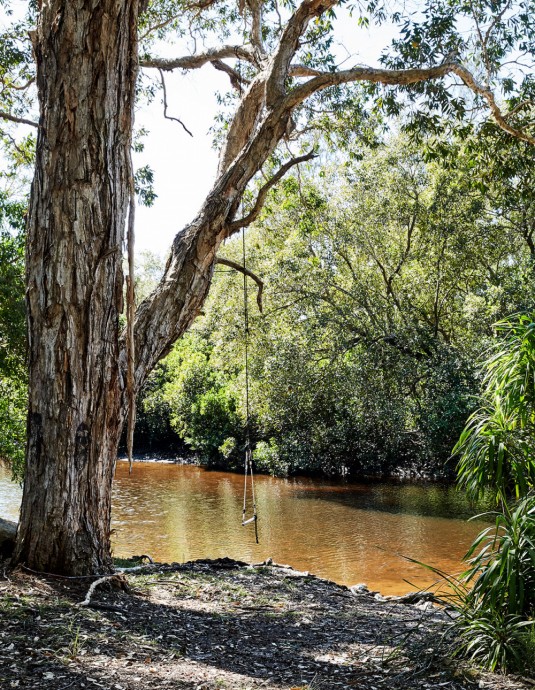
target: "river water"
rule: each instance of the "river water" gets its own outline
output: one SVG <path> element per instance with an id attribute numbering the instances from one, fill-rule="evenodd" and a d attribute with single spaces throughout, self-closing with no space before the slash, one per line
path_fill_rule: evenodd
<path id="1" fill-rule="evenodd" d="M 408 561 L 406 557 L 432 565 L 448 573 L 458 573 L 461 568 L 461 559 L 473 539 L 486 523 L 466 519 L 474 511 L 453 487 L 434 484 L 354 483 L 306 478 L 279 479 L 263 476 L 255 477 L 258 511 L 259 545 L 255 544 L 253 524 L 242 528 L 243 477 L 238 474 L 213 471 L 195 466 L 160 463 L 135 463 L 131 476 L 126 462 L 119 462 L 114 485 L 112 519 L 114 555 L 123 557 L 146 554 L 159 561 L 180 562 L 203 557 L 213 558 L 227 556 L 249 562 L 258 562 L 268 558 L 349 585 L 363 583 L 385 594 L 400 594 L 429 584 L 434 578 L 422 567 Z M 0 466 L 0 517 L 17 520 L 21 492 L 20 487 L 9 480 L 9 471 Z"/>

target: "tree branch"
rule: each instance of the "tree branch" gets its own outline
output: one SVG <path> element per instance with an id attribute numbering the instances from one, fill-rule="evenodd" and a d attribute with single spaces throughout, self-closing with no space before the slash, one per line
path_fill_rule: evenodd
<path id="1" fill-rule="evenodd" d="M 313 17 L 318 16 L 335 5 L 338 0 L 305 0 L 298 7 L 288 22 L 279 41 L 279 45 L 270 62 L 268 78 L 266 82 L 266 102 L 268 106 L 273 105 L 277 100 L 285 95 L 285 84 L 290 68 L 290 64 L 299 46 L 300 40 L 310 21 Z"/>
<path id="2" fill-rule="evenodd" d="M 528 106 L 532 107 L 535 103 L 532 99 L 527 99 L 520 102 L 508 112 L 504 114 L 504 118 L 508 118 L 518 113 L 519 111 Z"/>
<path id="3" fill-rule="evenodd" d="M 179 118 L 173 116 L 169 116 L 167 113 L 168 108 L 167 97 L 167 93 L 165 81 L 163 72 L 160 68 L 159 70 L 163 92 L 164 116 L 164 118 L 178 122 L 189 135 L 193 138 L 193 134 Z"/>
<path id="4" fill-rule="evenodd" d="M 176 14 L 171 16 L 155 25 L 148 28 L 146 32 L 139 37 L 139 43 L 152 33 L 159 30 L 164 28 L 182 16 L 182 13 Z"/>
<path id="5" fill-rule="evenodd" d="M 261 57 L 265 57 L 265 52 L 263 44 L 262 31 L 262 10 L 263 0 L 248 0 L 247 4 L 252 16 L 251 31 L 251 42 L 255 49 Z"/>
<path id="6" fill-rule="evenodd" d="M 229 127 L 225 143 L 220 153 L 219 173 L 226 171 L 234 159 L 239 155 L 255 130 L 259 122 L 264 103 L 265 89 L 264 80 L 260 74 L 250 84 L 242 97 Z"/>
<path id="7" fill-rule="evenodd" d="M 301 163 L 315 158 L 316 154 L 312 151 L 304 155 L 292 159 L 282 166 L 277 172 L 265 185 L 261 187 L 254 205 L 251 211 L 244 217 L 238 220 L 230 222 L 227 226 L 230 235 L 242 227 L 246 227 L 256 220 L 264 204 L 267 195 L 269 191 L 286 173 L 289 169 Z"/>
<path id="8" fill-rule="evenodd" d="M 312 77 L 319 76 L 323 74 L 320 70 L 314 69 L 302 64 L 295 64 L 290 66 L 289 72 L 289 76 L 296 77 Z"/>
<path id="9" fill-rule="evenodd" d="M 486 101 L 493 116 L 499 127 L 513 136 L 535 146 L 535 138 L 521 129 L 516 129 L 506 121 L 508 114 L 502 113 L 491 90 L 478 82 L 470 71 L 457 62 L 446 62 L 438 66 L 425 68 L 412 68 L 401 70 L 393 70 L 374 68 L 365 66 L 337 72 L 323 73 L 298 86 L 288 94 L 285 100 L 285 107 L 291 109 L 302 103 L 307 98 L 314 93 L 334 85 L 360 81 L 390 85 L 408 85 L 439 78 L 451 74 L 457 75 L 470 90 L 480 96 Z"/>
<path id="10" fill-rule="evenodd" d="M 13 89 L 18 91 L 22 91 L 28 89 L 35 81 L 35 77 L 31 77 L 27 82 L 21 85 L 17 85 L 13 82 L 7 84 L 4 79 L 0 79 L 4 85 L 5 89 Z"/>
<path id="11" fill-rule="evenodd" d="M 264 286 L 263 281 L 254 273 L 251 270 L 236 262 L 222 257 L 216 257 L 215 263 L 218 264 L 227 266 L 253 279 L 256 283 L 258 287 L 257 300 L 258 307 L 261 313 L 263 312 L 262 297 Z"/>
<path id="12" fill-rule="evenodd" d="M 24 118 L 12 115 L 4 111 L 0 111 L 0 118 L 11 121 L 17 123 L 29 125 L 37 128 L 39 127 L 39 123 Z"/>
<path id="13" fill-rule="evenodd" d="M 225 73 L 229 76 L 231 83 L 232 87 L 242 94 L 243 90 L 242 84 L 248 85 L 250 81 L 241 76 L 237 71 L 222 61 L 220 60 L 212 60 L 211 63 L 214 68 Z"/>
<path id="14" fill-rule="evenodd" d="M 493 116 L 496 122 L 500 128 L 515 137 L 532 145 L 535 145 L 535 138 L 521 129 L 516 129 L 507 122 L 507 118 L 508 114 L 504 114 L 496 102 L 493 92 L 488 88 L 483 86 L 477 82 L 471 72 L 458 63 L 452 63 L 452 71 L 459 76 L 467 87 L 480 96 L 486 101 Z"/>
<path id="15" fill-rule="evenodd" d="M 286 98 L 285 106 L 293 109 L 311 95 L 316 92 L 335 85 L 359 81 L 364 81 L 389 85 L 408 85 L 442 77 L 454 71 L 453 63 L 445 63 L 435 67 L 392 70 L 362 66 L 336 72 L 324 72 L 293 89 Z"/>
<path id="16" fill-rule="evenodd" d="M 206 64 L 220 59 L 229 58 L 233 58 L 245 60 L 256 65 L 255 57 L 251 51 L 243 46 L 222 46 L 222 47 L 210 49 L 204 53 L 196 55 L 183 56 L 178 58 L 164 58 L 152 57 L 141 59 L 139 63 L 141 67 L 148 68 L 154 68 L 169 71 L 176 69 L 198 69 Z"/>

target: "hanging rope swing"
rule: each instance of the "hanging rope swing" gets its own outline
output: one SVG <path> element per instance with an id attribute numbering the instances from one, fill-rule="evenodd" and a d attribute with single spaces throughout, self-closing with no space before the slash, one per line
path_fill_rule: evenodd
<path id="1" fill-rule="evenodd" d="M 249 388 L 249 322 L 248 299 L 245 235 L 245 228 L 242 228 L 242 252 L 243 274 L 244 329 L 245 351 L 245 394 L 246 412 L 245 435 L 244 490 L 242 520 L 242 527 L 254 522 L 256 543 L 259 544 L 258 533 L 258 519 L 254 484 L 254 480 L 250 434 L 250 411 Z M 250 485 L 252 504 L 252 516 L 247 519 L 248 480 Z"/>
<path id="2" fill-rule="evenodd" d="M 221 257 L 216 257 L 215 263 L 243 273 L 243 300 L 245 356 L 245 405 L 246 409 L 245 432 L 244 492 L 242 519 L 241 524 L 245 526 L 254 523 L 256 543 L 259 544 L 257 523 L 258 519 L 254 481 L 250 427 L 251 416 L 250 409 L 249 382 L 249 318 L 247 277 L 253 279 L 256 283 L 258 288 L 257 295 L 257 302 L 259 310 L 262 314 L 262 297 L 264 285 L 261 279 L 253 272 L 246 267 L 245 228 L 242 228 L 242 265 L 232 260 Z M 251 494 L 252 515 L 247 517 L 248 498 L 249 490 Z"/>

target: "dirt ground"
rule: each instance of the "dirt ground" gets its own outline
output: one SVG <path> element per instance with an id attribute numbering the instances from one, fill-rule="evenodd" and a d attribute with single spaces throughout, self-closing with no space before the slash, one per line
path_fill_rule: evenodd
<path id="1" fill-rule="evenodd" d="M 78 689 L 139 690 L 144 688 L 198 690 L 234 689 L 299 690 L 357 689 L 366 690 L 471 690 L 475 688 L 533 690 L 535 681 L 478 673 L 446 659 L 450 641 L 444 631 L 448 615 L 428 602 L 412 604 L 381 597 L 365 590 L 355 591 L 286 567 L 267 564 L 254 567 L 226 560 L 146 567 L 126 576 L 128 592 L 107 581 L 95 588 L 88 605 L 82 606 L 92 580 L 44 577 L 23 571 L 0 573 L 0 689 L 74 690 Z"/>

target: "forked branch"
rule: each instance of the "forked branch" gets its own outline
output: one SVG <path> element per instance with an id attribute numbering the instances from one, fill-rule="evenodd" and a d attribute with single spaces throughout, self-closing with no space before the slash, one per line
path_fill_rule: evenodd
<path id="1" fill-rule="evenodd" d="M 251 211 L 244 217 L 235 221 L 230 222 L 227 226 L 229 235 L 241 228 L 246 227 L 256 220 L 261 211 L 268 193 L 292 167 L 304 162 L 314 159 L 317 155 L 312 151 L 304 155 L 292 159 L 282 166 L 272 178 L 260 189 L 254 205 Z"/>

